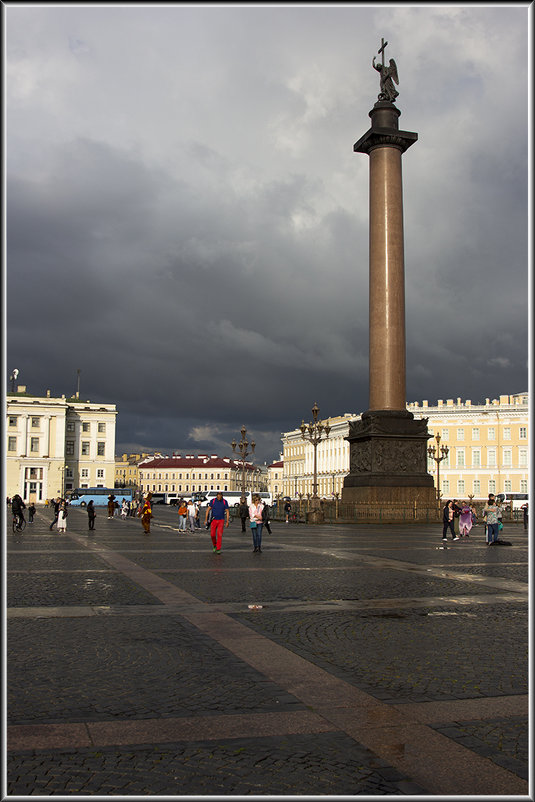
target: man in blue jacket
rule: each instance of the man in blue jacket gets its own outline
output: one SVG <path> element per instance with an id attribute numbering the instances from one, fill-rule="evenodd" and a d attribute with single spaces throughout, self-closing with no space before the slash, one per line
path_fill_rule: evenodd
<path id="1" fill-rule="evenodd" d="M 215 499 L 212 499 L 207 507 L 206 518 L 205 523 L 208 524 L 208 518 L 211 511 L 211 517 L 210 532 L 213 545 L 213 551 L 219 553 L 221 549 L 223 529 L 229 526 L 229 507 L 228 503 L 223 497 L 223 491 L 218 491 Z"/>

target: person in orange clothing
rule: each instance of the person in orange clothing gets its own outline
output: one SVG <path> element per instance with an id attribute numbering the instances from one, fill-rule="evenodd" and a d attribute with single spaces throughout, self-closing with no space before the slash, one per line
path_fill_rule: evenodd
<path id="1" fill-rule="evenodd" d="M 150 534 L 150 521 L 152 517 L 152 508 L 151 504 L 152 494 L 150 491 L 145 498 L 143 505 L 140 512 L 141 520 L 144 530 L 144 534 Z"/>

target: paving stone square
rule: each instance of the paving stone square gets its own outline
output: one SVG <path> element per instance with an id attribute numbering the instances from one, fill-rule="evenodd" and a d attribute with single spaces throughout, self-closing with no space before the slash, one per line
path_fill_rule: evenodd
<path id="1" fill-rule="evenodd" d="M 216 795 L 452 796 L 526 794 L 528 789 L 528 689 L 527 538 L 521 527 L 511 534 L 513 547 L 489 550 L 478 532 L 472 541 L 438 550 L 439 525 L 286 526 L 276 521 L 260 555 L 252 555 L 250 533 L 242 534 L 237 521 L 224 531 L 222 554 L 212 554 L 208 532 L 178 535 L 175 510 L 157 507 L 150 536 L 144 537 L 140 521 L 98 518 L 96 532 L 88 533 L 86 512 L 71 509 L 66 536 L 48 531 L 50 516 L 38 510 L 35 525 L 19 536 L 7 536 L 7 790 L 9 795 Z M 416 744 L 406 732 L 422 733 Z"/>
<path id="2" fill-rule="evenodd" d="M 12 794 L 80 794 L 167 795 L 171 796 L 194 795 L 279 795 L 283 796 L 304 795 L 395 795 L 425 792 L 417 784 L 342 733 L 329 733 L 312 736 L 295 735 L 273 738 L 232 739 L 207 743 L 183 743 L 163 744 L 155 747 L 83 749 L 76 754 L 62 753 L 41 753 L 11 756 L 8 768 L 12 781 Z"/>
<path id="3" fill-rule="evenodd" d="M 528 693 L 527 610 L 519 605 L 473 606 L 454 611 L 444 608 L 358 612 L 302 612 L 292 614 L 266 611 L 261 617 L 249 613 L 237 614 L 233 616 L 318 665 L 386 702 L 456 699 Z M 496 649 L 495 634 L 498 623 L 502 632 L 499 653 Z"/>

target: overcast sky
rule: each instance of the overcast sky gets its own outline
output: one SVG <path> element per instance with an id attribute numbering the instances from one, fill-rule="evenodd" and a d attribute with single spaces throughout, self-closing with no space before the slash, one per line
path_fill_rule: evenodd
<path id="1" fill-rule="evenodd" d="M 231 454 L 230 443 L 245 423 L 261 461 L 279 458 L 281 432 L 296 428 L 318 402 L 321 417 L 368 409 L 368 155 L 353 153 L 353 145 L 370 126 L 369 112 L 377 98 L 380 80 L 370 64 L 384 36 L 399 72 L 400 129 L 418 132 L 418 141 L 403 157 L 407 342 L 407 401 L 458 398 L 477 400 L 528 390 L 528 207 L 529 5 L 271 6 L 104 5 L 34 6 L 6 3 L 5 75 L 7 286 L 7 373 L 19 368 L 19 382 L 36 394 L 71 395 L 80 373 L 81 398 L 117 404 L 117 452 L 146 450 Z"/>

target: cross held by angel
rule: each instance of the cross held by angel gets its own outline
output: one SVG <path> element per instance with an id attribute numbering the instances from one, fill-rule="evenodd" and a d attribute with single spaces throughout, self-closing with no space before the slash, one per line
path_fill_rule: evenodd
<path id="1" fill-rule="evenodd" d="M 394 59 L 390 59 L 389 65 L 385 65 L 384 60 L 384 51 L 388 43 L 381 39 L 382 45 L 377 54 L 382 54 L 382 64 L 375 64 L 375 55 L 372 60 L 372 67 L 380 73 L 380 92 L 377 100 L 394 102 L 399 93 L 394 87 L 394 83 L 399 85 L 397 66 Z"/>

